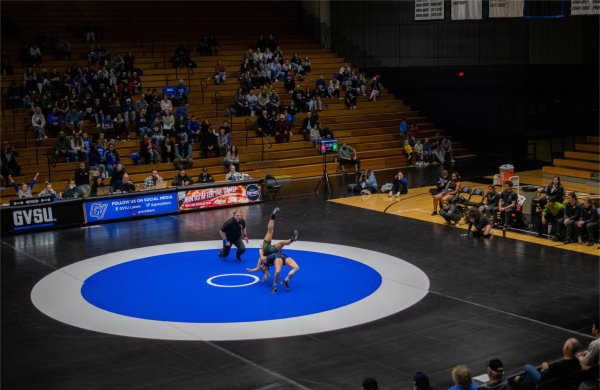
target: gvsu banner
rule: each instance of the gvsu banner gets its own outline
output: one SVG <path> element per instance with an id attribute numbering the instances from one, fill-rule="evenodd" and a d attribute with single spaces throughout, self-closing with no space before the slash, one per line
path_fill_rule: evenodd
<path id="1" fill-rule="evenodd" d="M 179 201 L 179 209 L 182 211 L 198 209 L 203 209 L 253 203 L 261 201 L 261 186 L 252 182 L 251 184 L 242 184 L 218 187 L 195 189 L 184 191 L 179 191 L 178 197 Z"/>
<path id="2" fill-rule="evenodd" d="M 430 20 L 444 20 L 444 0 L 415 0 L 415 21 Z"/>
<path id="3" fill-rule="evenodd" d="M 451 19 L 454 20 L 481 19 L 482 19 L 482 0 L 452 0 L 451 5 Z"/>
<path id="4" fill-rule="evenodd" d="M 492 18 L 515 17 L 523 17 L 524 0 L 489 0 L 489 17 Z"/>
<path id="5" fill-rule="evenodd" d="M 178 212 L 178 208 L 176 192 L 159 193 L 117 198 L 109 199 L 99 199 L 85 202 L 85 214 L 88 223 L 146 216 Z"/>
<path id="6" fill-rule="evenodd" d="M 600 0 L 571 0 L 571 15 L 600 15 Z"/>
<path id="7" fill-rule="evenodd" d="M 62 201 L 46 202 L 38 204 L 22 206 L 2 207 L 1 211 L 2 227 L 2 234 L 7 234 L 25 232 L 36 230 L 60 227 L 80 225 L 84 223 L 84 217 L 82 203 L 81 199 L 72 201 L 64 200 Z"/>

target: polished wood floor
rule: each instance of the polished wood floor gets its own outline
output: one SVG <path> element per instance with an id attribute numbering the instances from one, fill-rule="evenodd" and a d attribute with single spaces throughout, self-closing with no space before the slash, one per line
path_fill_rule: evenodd
<path id="1" fill-rule="evenodd" d="M 420 369 L 428 373 L 437 390 L 451 385 L 450 371 L 456 364 L 467 364 L 476 376 L 484 371 L 485 361 L 498 355 L 510 373 L 518 371 L 523 364 L 559 359 L 564 339 L 575 336 L 587 345 L 591 323 L 599 315 L 599 256 L 499 235 L 490 240 L 460 239 L 462 230 L 433 223 L 421 209 L 430 211 L 427 197 L 418 195 L 416 189 L 398 202 L 383 195 L 360 197 L 347 192 L 345 188 L 352 178 L 333 175 L 334 201 L 314 192 L 316 178 L 284 188 L 281 199 L 243 208 L 251 238 L 262 236 L 269 213 L 275 205 L 281 208 L 277 229 L 284 232 L 298 227 L 302 240 L 361 247 L 404 259 L 423 270 L 431 281 L 428 295 L 416 305 L 390 316 L 358 326 L 328 332 L 273 339 L 219 342 L 173 341 L 114 336 L 69 326 L 45 316 L 32 305 L 30 296 L 33 286 L 49 273 L 83 259 L 122 250 L 161 244 L 217 239 L 219 225 L 231 214 L 229 209 L 106 224 L 98 226 L 2 237 L 1 292 L 2 389 L 11 389 L 321 389 L 357 389 L 365 376 L 377 377 L 381 389 L 410 389 L 412 375 Z M 426 187 L 436 181 L 437 169 L 406 169 L 412 188 Z M 480 177 L 479 166 L 457 166 L 466 181 Z M 389 181 L 394 172 L 377 172 L 381 183 Z M 337 277 L 322 268 L 322 283 Z"/>

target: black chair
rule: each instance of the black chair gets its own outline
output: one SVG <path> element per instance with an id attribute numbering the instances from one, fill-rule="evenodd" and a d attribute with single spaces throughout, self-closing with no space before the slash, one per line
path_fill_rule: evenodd
<path id="1" fill-rule="evenodd" d="M 263 182 L 265 195 L 269 197 L 270 200 L 274 200 L 277 196 L 279 193 L 280 195 L 282 185 L 278 183 L 277 179 L 271 174 L 266 174 Z"/>

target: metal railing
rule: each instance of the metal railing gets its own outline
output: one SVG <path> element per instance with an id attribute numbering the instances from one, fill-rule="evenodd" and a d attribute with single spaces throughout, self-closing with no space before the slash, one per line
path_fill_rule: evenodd
<path id="1" fill-rule="evenodd" d="M 264 160 L 265 146 L 267 146 L 267 148 L 272 148 L 272 143 L 270 137 L 269 138 L 266 134 L 262 137 L 262 145 L 261 158 L 261 162 L 264 162 Z"/>
<path id="2" fill-rule="evenodd" d="M 247 117 L 244 122 L 245 128 L 245 146 L 249 145 L 248 144 L 248 124 L 250 121 Z"/>
<path id="3" fill-rule="evenodd" d="M 201 102 L 202 106 L 204 103 L 204 97 L 205 91 L 208 87 L 207 81 L 202 78 L 200 80 Z"/>
<path id="4" fill-rule="evenodd" d="M 215 117 L 218 117 L 218 104 L 222 102 L 223 99 L 221 94 L 217 91 L 216 90 L 214 94 L 215 108 Z"/>

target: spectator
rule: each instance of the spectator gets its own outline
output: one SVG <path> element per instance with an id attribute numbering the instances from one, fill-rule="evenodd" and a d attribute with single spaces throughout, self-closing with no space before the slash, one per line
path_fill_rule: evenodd
<path id="1" fill-rule="evenodd" d="M 174 164 L 177 169 L 181 167 L 186 168 L 190 168 L 193 166 L 192 149 L 191 145 L 183 138 L 178 141 L 180 143 L 175 146 L 175 155 Z"/>
<path id="2" fill-rule="evenodd" d="M 508 382 L 508 379 L 504 377 L 504 367 L 502 362 L 499 358 L 495 358 L 488 361 L 486 372 L 488 376 L 489 380 L 484 384 L 478 387 L 478 390 L 511 390 L 511 386 Z"/>
<path id="3" fill-rule="evenodd" d="M 357 94 L 355 89 L 350 87 L 346 90 L 345 97 L 345 103 L 346 107 L 352 109 L 356 109 L 357 101 Z"/>
<path id="4" fill-rule="evenodd" d="M 23 182 L 19 184 L 16 183 L 13 178 L 12 175 L 8 175 L 8 179 L 10 184 L 14 187 L 16 192 L 19 199 L 25 199 L 32 198 L 32 191 L 39 175 L 39 172 L 35 174 L 35 175 L 29 185 L 27 183 Z"/>
<path id="5" fill-rule="evenodd" d="M 16 81 L 12 80 L 7 90 L 7 108 L 11 109 L 14 108 L 19 108 L 23 106 L 23 89 L 17 85 Z"/>
<path id="6" fill-rule="evenodd" d="M 186 143 L 187 142 L 188 142 L 190 137 L 189 136 L 188 132 L 189 128 L 188 126 L 188 122 L 185 116 L 181 115 L 181 116 L 177 117 L 175 123 L 175 134 L 178 139 L 184 139 Z"/>
<path id="7" fill-rule="evenodd" d="M 432 161 L 432 152 L 428 137 L 427 139 L 426 137 L 423 143 L 423 159 L 425 163 L 425 166 L 429 166 Z"/>
<path id="8" fill-rule="evenodd" d="M 76 185 L 81 191 L 84 196 L 89 195 L 91 191 L 90 182 L 90 175 L 89 170 L 84 162 L 80 162 L 79 167 L 74 173 L 74 180 Z"/>
<path id="9" fill-rule="evenodd" d="M 374 378 L 372 378 L 368 377 L 370 378 L 365 378 L 362 382 L 362 390 L 378 390 L 378 383 L 376 379 Z"/>
<path id="10" fill-rule="evenodd" d="M 86 148 L 84 142 L 79 133 L 75 133 L 73 137 L 71 137 L 70 141 L 69 160 L 80 161 L 88 161 L 89 157 L 89 152 Z"/>
<path id="11" fill-rule="evenodd" d="M 128 132 L 126 123 L 124 118 L 121 112 L 117 112 L 115 119 L 113 121 L 113 125 L 114 133 L 118 141 L 125 142 L 127 141 L 128 137 Z"/>
<path id="12" fill-rule="evenodd" d="M 341 147 L 339 148 L 337 160 L 343 173 L 346 173 L 345 169 L 345 165 L 349 164 L 355 166 L 355 172 L 359 173 L 359 163 L 357 158 L 357 154 L 356 150 L 345 142 L 343 142 Z"/>
<path id="13" fill-rule="evenodd" d="M 413 145 L 416 143 L 416 138 L 418 134 L 418 126 L 416 123 L 412 123 L 409 128 L 408 133 L 409 140 L 412 146 Z"/>
<path id="14" fill-rule="evenodd" d="M 144 135 L 150 135 L 152 130 L 151 129 L 150 117 L 146 109 L 141 109 L 139 115 L 136 119 L 136 130 L 139 134 L 139 138 L 141 141 L 144 137 Z"/>
<path id="15" fill-rule="evenodd" d="M 301 64 L 301 69 L 303 69 L 304 73 L 305 74 L 309 74 L 311 73 L 312 65 L 310 60 L 308 56 L 305 56 Z"/>
<path id="16" fill-rule="evenodd" d="M 58 111 L 58 107 L 53 107 L 51 112 L 47 115 L 47 119 L 48 129 L 52 135 L 56 136 L 61 129 L 61 117 Z"/>
<path id="17" fill-rule="evenodd" d="M 400 121 L 399 130 L 400 128 L 400 134 L 402 138 L 402 144 L 404 144 L 406 140 L 408 140 L 407 136 L 408 132 L 408 127 L 409 127 L 408 123 L 405 118 L 401 118 Z"/>
<path id="18" fill-rule="evenodd" d="M 564 245 L 569 244 L 574 241 L 577 242 L 575 224 L 580 218 L 581 206 L 578 201 L 575 192 L 569 192 L 567 196 L 567 200 L 564 208 L 563 217 L 559 218 L 557 222 L 557 226 L 556 235 L 553 240 L 558 241 L 564 238 Z"/>
<path id="19" fill-rule="evenodd" d="M 448 160 L 449 159 L 451 163 L 455 163 L 455 161 L 453 155 L 452 145 L 450 139 L 446 137 L 443 137 L 441 147 L 443 155 L 443 159 L 442 162 L 444 162 Z"/>
<path id="20" fill-rule="evenodd" d="M 483 214 L 477 209 L 473 208 L 475 209 L 471 209 L 467 212 L 466 221 L 468 224 L 467 233 L 461 236 L 468 237 L 470 233 L 473 226 L 475 227 L 473 234 L 474 237 L 491 237 L 492 231 L 492 224 L 489 219 L 487 215 Z"/>
<path id="21" fill-rule="evenodd" d="M 278 143 L 286 142 L 290 142 L 291 131 L 289 122 L 286 119 L 284 114 L 281 114 L 278 121 L 274 124 L 274 132 L 275 138 Z"/>
<path id="22" fill-rule="evenodd" d="M 224 159 L 224 165 L 228 170 L 231 165 L 234 165 L 237 171 L 240 171 L 240 162 L 238 154 L 238 150 L 237 146 L 233 145 L 228 149 L 228 150 L 226 155 Z"/>
<path id="23" fill-rule="evenodd" d="M 54 151 L 56 158 L 62 157 L 64 162 L 69 162 L 71 155 L 71 149 L 70 140 L 66 137 L 64 132 L 60 131 L 57 138 L 55 139 L 54 146 Z"/>
<path id="24" fill-rule="evenodd" d="M 140 155 L 144 160 L 146 164 L 156 164 L 159 159 L 159 154 L 156 146 L 152 138 L 145 134 L 144 134 L 142 139 L 140 143 Z"/>
<path id="25" fill-rule="evenodd" d="M 310 135 L 311 131 L 315 126 L 318 120 L 318 116 L 314 114 L 315 113 L 308 111 L 306 117 L 302 122 L 301 129 L 305 143 L 310 139 Z"/>
<path id="26" fill-rule="evenodd" d="M 184 81 L 180 79 L 177 86 L 175 88 L 175 95 L 171 98 L 173 102 L 173 104 L 177 106 L 186 105 L 188 100 L 189 90 L 187 86 L 185 86 Z"/>
<path id="27" fill-rule="evenodd" d="M 58 200 L 60 200 L 60 198 L 57 194 L 53 187 L 51 182 L 47 181 L 45 184 L 45 188 L 39 192 L 38 197 L 43 197 L 50 196 L 53 201 Z"/>
<path id="28" fill-rule="evenodd" d="M 248 116 L 250 113 L 250 109 L 248 103 L 246 99 L 246 95 L 243 93 L 243 89 L 239 88 L 237 93 L 234 99 L 235 101 L 235 106 L 236 114 L 239 116 Z"/>
<path id="29" fill-rule="evenodd" d="M 35 135 L 36 135 L 36 140 L 40 140 L 48 138 L 45 132 L 46 121 L 42 112 L 41 107 L 37 106 L 33 115 L 31 121 Z"/>
<path id="30" fill-rule="evenodd" d="M 377 97 L 378 97 L 383 89 L 383 86 L 380 81 L 380 76 L 378 75 L 371 80 L 370 85 L 371 90 L 369 98 L 369 101 L 375 102 Z"/>
<path id="31" fill-rule="evenodd" d="M 340 84 L 339 80 L 336 76 L 335 73 L 330 81 L 328 89 L 329 97 L 335 97 L 339 99 L 339 100 L 343 100 L 340 97 Z"/>
<path id="32" fill-rule="evenodd" d="M 195 183 L 194 182 L 187 174 L 186 175 L 185 169 L 181 168 L 178 173 L 173 180 L 173 185 L 178 186 L 187 186 Z"/>
<path id="33" fill-rule="evenodd" d="M 175 119 L 175 118 L 171 111 L 166 111 L 165 114 L 162 119 L 162 126 L 163 132 L 166 138 L 172 137 L 174 133 Z"/>
<path id="34" fill-rule="evenodd" d="M 110 114 L 108 114 L 102 119 L 101 124 L 101 132 L 104 133 L 106 139 L 109 140 L 114 140 L 115 138 L 114 122 Z"/>
<path id="35" fill-rule="evenodd" d="M 187 132 L 189 136 L 192 143 L 199 142 L 201 141 L 201 126 L 197 119 L 195 115 L 192 115 L 191 119 L 187 122 Z"/>
<path id="36" fill-rule="evenodd" d="M 164 141 L 161 145 L 161 161 L 169 163 L 174 161 L 175 159 L 175 145 L 172 140 L 171 137 L 167 136 Z"/>
<path id="37" fill-rule="evenodd" d="M 508 226 L 511 220 L 511 216 L 513 212 L 516 212 L 517 206 L 518 197 L 516 193 L 512 190 L 513 185 L 512 181 L 508 180 L 504 183 L 503 190 L 500 195 L 498 210 L 500 214 L 500 218 L 505 228 Z"/>
<path id="38" fill-rule="evenodd" d="M 134 106 L 130 98 L 126 98 L 121 106 L 121 112 L 127 125 L 131 123 L 135 123 L 137 115 L 142 109 L 147 109 L 148 105 L 143 94 L 140 98 Z"/>
<path id="39" fill-rule="evenodd" d="M 199 174 L 198 183 L 212 183 L 215 181 L 213 176 L 208 172 L 208 168 L 207 167 L 203 167 L 201 173 Z"/>
<path id="40" fill-rule="evenodd" d="M 428 377 L 424 372 L 420 371 L 419 371 L 414 375 L 413 380 L 413 390 L 433 390 L 433 388 L 430 384 L 429 378 Z"/>
<path id="41" fill-rule="evenodd" d="M 218 140 L 218 144 L 220 149 L 220 153 L 221 155 L 225 155 L 229 151 L 230 143 L 230 135 L 225 132 L 225 129 L 221 128 L 219 129 Z"/>
<path id="42" fill-rule="evenodd" d="M 168 96 L 164 95 L 163 98 L 160 103 L 161 112 L 164 116 L 165 115 L 167 110 L 170 112 L 174 111 L 173 110 L 173 106 L 172 102 L 169 98 Z"/>
<path id="43" fill-rule="evenodd" d="M 419 139 L 418 138 L 413 148 L 415 160 L 415 165 L 418 167 L 424 167 L 425 165 L 423 147 L 423 145 Z"/>
<path id="44" fill-rule="evenodd" d="M 452 172 L 451 179 L 447 182 L 445 187 L 440 192 L 433 196 L 433 206 L 434 210 L 431 215 L 436 215 L 439 202 L 442 201 L 451 202 L 456 195 L 460 192 L 461 186 L 460 180 L 460 176 L 458 172 Z"/>
<path id="45" fill-rule="evenodd" d="M 500 197 L 500 194 L 496 190 L 495 186 L 492 184 L 488 184 L 488 190 L 484 197 L 484 204 L 479 207 L 480 212 L 490 218 L 495 222 L 497 215 Z"/>
<path id="46" fill-rule="evenodd" d="M 408 140 L 405 140 L 404 143 L 404 150 L 407 156 L 407 160 L 409 165 L 412 165 L 414 156 L 413 149 Z"/>
<path id="47" fill-rule="evenodd" d="M 598 374 L 597 370 L 599 362 L 600 346 L 600 332 L 598 326 L 599 322 L 597 321 L 592 326 L 592 334 L 595 339 L 591 342 L 586 350 L 577 354 L 581 367 L 581 369 L 591 374 L 589 379 L 585 379 L 580 386 L 578 390 L 589 390 L 598 388 Z M 597 372 L 590 372 L 595 367 Z"/>
<path id="48" fill-rule="evenodd" d="M 271 124 L 269 120 L 267 110 L 262 110 L 261 115 L 257 117 L 257 122 L 256 126 L 257 128 L 256 132 L 258 137 L 263 137 L 266 135 L 273 135 L 273 129 Z"/>
<path id="49" fill-rule="evenodd" d="M 218 143 L 218 137 L 215 133 L 214 127 L 212 128 L 201 136 L 201 146 L 202 154 L 204 158 L 208 158 L 209 155 L 213 155 L 216 157 L 220 157 L 220 147 Z"/>
<path id="50" fill-rule="evenodd" d="M 16 157 L 18 157 L 18 153 L 7 141 L 3 141 L 3 145 L 2 150 L 0 154 L 1 162 L 1 173 L 4 178 L 6 178 L 10 175 L 15 176 L 20 175 L 21 170 L 21 166 L 17 163 Z"/>
<path id="51" fill-rule="evenodd" d="M 524 384 L 538 388 L 546 382 L 555 379 L 561 384 L 558 388 L 567 388 L 567 378 L 574 373 L 582 369 L 576 354 L 580 346 L 579 341 L 574 338 L 570 338 L 565 341 L 562 350 L 563 356 L 562 360 L 551 364 L 543 362 L 539 370 L 534 366 L 530 364 L 525 364 L 524 369 L 525 373 L 521 379 Z"/>
<path id="52" fill-rule="evenodd" d="M 579 235 L 583 237 L 587 242 L 586 246 L 590 246 L 594 245 L 595 239 L 595 232 L 598 226 L 598 215 L 596 207 L 593 204 L 590 197 L 586 197 L 584 200 L 584 203 L 581 209 L 579 220 L 575 223 L 578 229 Z"/>
<path id="53" fill-rule="evenodd" d="M 162 183 L 164 181 L 162 177 L 159 175 L 157 170 L 153 169 L 151 173 L 148 177 L 145 178 L 144 185 L 144 190 L 147 190 L 154 189 L 158 183 Z"/>
<path id="54" fill-rule="evenodd" d="M 454 367 L 452 371 L 452 380 L 456 384 L 447 390 L 477 390 L 477 386 L 472 382 L 471 373 L 469 369 L 464 365 L 459 365 Z"/>
<path id="55" fill-rule="evenodd" d="M 65 189 L 62 194 L 62 199 L 72 199 L 81 198 L 83 197 L 83 193 L 77 186 L 74 180 L 75 179 L 69 179 L 71 180 L 67 181 L 67 185 Z"/>
<path id="56" fill-rule="evenodd" d="M 459 225 L 462 217 L 458 208 L 454 204 L 447 200 L 442 200 L 441 207 L 439 211 L 439 215 L 443 217 L 448 225 L 453 224 Z"/>
<path id="57" fill-rule="evenodd" d="M 215 66 L 215 71 L 214 80 L 215 84 L 220 84 L 225 82 L 227 78 L 227 74 L 225 66 L 222 60 L 220 58 Z"/>
<path id="58" fill-rule="evenodd" d="M 539 197 L 533 200 L 533 205 L 540 209 L 538 210 L 543 210 L 545 207 L 549 197 L 554 196 L 555 200 L 560 203 L 563 203 L 565 195 L 565 190 L 561 183 L 561 180 L 559 176 L 553 176 L 552 180 L 542 192 L 547 195 L 544 197 Z"/>
<path id="59" fill-rule="evenodd" d="M 114 143 L 110 143 L 108 149 L 104 154 L 104 162 L 109 176 L 112 176 L 114 170 L 117 165 L 121 163 L 120 156 L 119 152 L 116 149 Z"/>
<path id="60" fill-rule="evenodd" d="M 71 130 L 73 134 L 78 133 L 82 134 L 83 123 L 83 119 L 80 113 L 75 105 L 73 105 L 70 110 L 65 117 L 65 123 L 70 130 Z"/>
<path id="61" fill-rule="evenodd" d="M 232 163 L 229 167 L 229 171 L 226 175 L 225 180 L 228 181 L 237 181 L 242 180 L 243 177 L 241 173 L 236 171 L 236 166 Z"/>
<path id="62" fill-rule="evenodd" d="M 398 197 L 402 194 L 407 194 L 408 190 L 408 182 L 407 178 L 405 178 L 402 171 L 398 171 L 398 172 L 394 178 L 394 181 L 392 185 L 392 188 L 387 196 L 392 197 L 395 192 L 396 196 L 397 197 Z"/>
<path id="63" fill-rule="evenodd" d="M 116 181 L 113 187 L 114 192 L 121 193 L 126 193 L 133 192 L 137 191 L 135 185 L 127 173 L 123 173 L 123 175 L 121 179 Z"/>
<path id="64" fill-rule="evenodd" d="M 64 38 L 58 38 L 54 44 L 54 53 L 55 57 L 57 60 L 66 59 L 71 60 L 71 45 L 69 41 Z"/>

